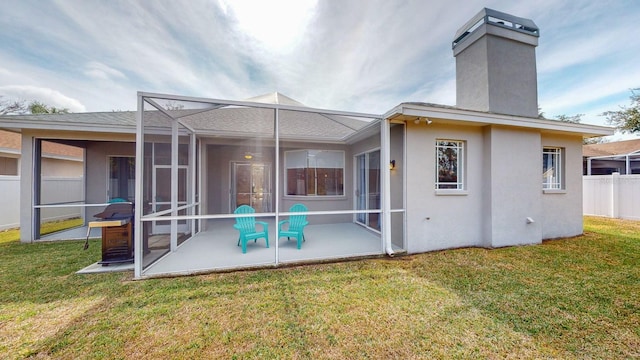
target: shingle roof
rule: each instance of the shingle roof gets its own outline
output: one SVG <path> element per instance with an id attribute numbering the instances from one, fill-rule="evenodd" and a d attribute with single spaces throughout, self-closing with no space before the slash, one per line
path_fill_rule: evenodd
<path id="1" fill-rule="evenodd" d="M 49 124 L 101 124 L 115 126 L 135 127 L 136 111 L 115 111 L 113 112 L 96 112 L 78 113 L 56 114 L 40 114 L 10 115 L 0 117 L 1 120 L 17 120 L 37 122 L 41 122 Z"/>
<path id="2" fill-rule="evenodd" d="M 597 156 L 620 155 L 625 155 L 629 154 L 633 152 L 640 151 L 640 139 L 632 139 L 634 140 L 629 140 L 605 143 L 584 145 L 583 148 L 583 156 L 588 157 Z"/>
<path id="3" fill-rule="evenodd" d="M 263 135 L 268 136 L 274 134 L 274 109 L 230 106 L 205 111 L 198 109 L 170 110 L 171 115 L 178 118 L 184 123 L 200 133 L 245 136 L 256 136 Z M 344 140 L 366 126 L 369 122 L 357 118 L 304 111 L 280 110 L 279 116 L 280 122 L 279 128 L 281 137 L 293 139 L 317 139 L 337 141 Z M 122 111 L 115 112 L 73 113 L 65 114 L 13 115 L 0 117 L 0 128 L 4 120 L 26 122 L 32 127 L 42 124 L 42 129 L 48 129 L 55 125 L 74 126 L 99 126 L 95 131 L 109 132 L 111 128 L 117 127 L 128 132 L 135 132 L 136 124 L 136 111 Z M 303 110 L 307 107 L 296 101 L 279 93 L 275 93 L 248 99 L 253 102 L 270 103 L 299 107 Z M 145 111 L 144 115 L 146 123 L 151 126 L 168 126 L 168 117 L 157 111 Z"/>

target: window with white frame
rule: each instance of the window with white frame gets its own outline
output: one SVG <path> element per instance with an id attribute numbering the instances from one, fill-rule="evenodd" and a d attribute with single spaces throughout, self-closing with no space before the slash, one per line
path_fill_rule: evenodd
<path id="1" fill-rule="evenodd" d="M 345 156 L 344 151 L 326 150 L 308 150 L 303 150 L 285 151 L 285 174 L 286 194 L 293 196 L 344 196 L 344 178 Z"/>
<path id="2" fill-rule="evenodd" d="M 456 140 L 436 140 L 436 178 L 435 189 L 451 189 L 464 190 L 464 141 Z"/>
<path id="3" fill-rule="evenodd" d="M 543 150 L 543 189 L 558 190 L 563 188 L 563 166 L 562 161 L 563 149 L 554 147 L 545 147 Z"/>

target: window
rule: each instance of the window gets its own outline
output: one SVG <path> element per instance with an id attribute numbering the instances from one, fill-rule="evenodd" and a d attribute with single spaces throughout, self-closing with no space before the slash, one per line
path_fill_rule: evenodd
<path id="1" fill-rule="evenodd" d="M 562 148 L 548 148 L 544 147 L 543 152 L 543 189 L 548 189 L 557 190 L 562 189 L 563 173 L 562 166 Z"/>
<path id="2" fill-rule="evenodd" d="M 344 151 L 319 150 L 298 150 L 285 152 L 286 184 L 286 195 L 312 196 L 340 196 L 344 195 Z"/>
<path id="3" fill-rule="evenodd" d="M 1 157 L 0 155 L 0 175 L 18 176 L 18 160 L 17 158 L 5 157 Z"/>
<path id="4" fill-rule="evenodd" d="M 464 142 L 455 140 L 436 140 L 436 180 L 435 189 L 451 189 L 464 190 Z"/>

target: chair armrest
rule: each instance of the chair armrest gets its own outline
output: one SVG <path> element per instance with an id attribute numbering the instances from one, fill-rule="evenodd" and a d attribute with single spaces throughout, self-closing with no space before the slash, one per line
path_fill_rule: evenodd
<path id="1" fill-rule="evenodd" d="M 279 221 L 278 225 L 278 229 L 281 230 L 283 225 L 290 222 L 288 221 L 290 220 L 282 220 L 280 221 Z"/>
<path id="2" fill-rule="evenodd" d="M 257 224 L 261 224 L 263 226 L 263 230 L 266 232 L 268 232 L 268 223 L 266 222 L 260 221 L 256 221 Z"/>

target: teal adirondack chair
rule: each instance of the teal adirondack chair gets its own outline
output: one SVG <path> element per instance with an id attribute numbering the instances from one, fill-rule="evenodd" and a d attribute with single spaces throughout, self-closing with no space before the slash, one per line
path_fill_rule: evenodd
<path id="1" fill-rule="evenodd" d="M 238 246 L 242 245 L 242 253 L 246 253 L 247 241 L 252 240 L 256 243 L 258 238 L 264 238 L 266 242 L 266 247 L 269 248 L 268 231 L 268 224 L 265 222 L 255 220 L 255 215 L 250 217 L 237 217 L 234 226 L 239 232 Z M 251 206 L 243 205 L 234 210 L 234 214 L 252 214 L 256 212 Z M 262 231 L 257 231 L 256 224 L 262 225 Z"/>
<path id="2" fill-rule="evenodd" d="M 302 242 L 306 240 L 304 236 L 304 227 L 309 223 L 306 219 L 306 214 L 301 214 L 299 215 L 291 215 L 288 220 L 283 220 L 279 222 L 278 227 L 278 238 L 285 237 L 285 235 L 289 241 L 292 237 L 297 239 L 297 249 L 301 249 Z M 295 204 L 288 210 L 291 212 L 307 212 L 308 210 L 306 206 L 302 204 Z M 288 226 L 286 230 L 284 228 L 286 223 Z"/>

